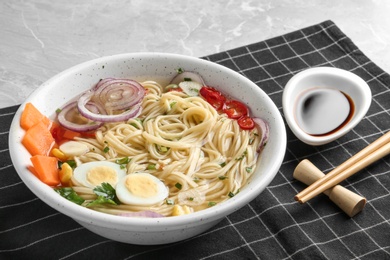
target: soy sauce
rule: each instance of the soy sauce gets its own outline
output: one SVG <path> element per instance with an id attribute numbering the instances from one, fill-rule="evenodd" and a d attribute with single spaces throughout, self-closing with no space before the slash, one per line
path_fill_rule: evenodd
<path id="1" fill-rule="evenodd" d="M 353 100 L 345 93 L 335 89 L 327 88 L 312 88 L 302 93 L 297 99 L 295 110 L 295 114 L 296 120 L 300 128 L 308 134 L 314 136 L 322 136 L 331 134 L 339 130 L 349 122 L 353 115 L 355 110 Z"/>

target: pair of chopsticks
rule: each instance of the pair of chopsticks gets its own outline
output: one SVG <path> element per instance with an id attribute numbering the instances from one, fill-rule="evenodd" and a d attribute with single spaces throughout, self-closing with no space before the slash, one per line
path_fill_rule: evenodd
<path id="1" fill-rule="evenodd" d="M 321 178 L 296 195 L 294 198 L 296 200 L 300 203 L 304 203 L 321 193 L 335 186 L 344 180 L 349 177 L 371 164 L 383 157 L 390 154 L 390 131 L 353 156 L 349 159 Z"/>

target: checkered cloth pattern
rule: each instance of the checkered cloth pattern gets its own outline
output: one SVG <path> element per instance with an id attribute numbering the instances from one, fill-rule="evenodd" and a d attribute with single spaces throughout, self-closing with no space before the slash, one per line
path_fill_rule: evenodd
<path id="1" fill-rule="evenodd" d="M 18 106 L 0 109 L 0 259 L 7 259 L 282 259 L 390 259 L 390 157 L 385 157 L 342 183 L 347 188 L 367 198 L 368 202 L 364 210 L 353 218 L 347 216 L 323 194 L 302 205 L 298 204 L 292 197 L 306 186 L 292 178 L 293 171 L 301 159 L 310 159 L 321 171 L 328 172 L 388 131 L 390 127 L 390 76 L 366 57 L 344 33 L 331 20 L 319 24 L 264 41 L 208 56 L 203 58 L 230 68 L 249 78 L 268 94 L 282 113 L 282 95 L 284 86 L 293 75 L 309 67 L 328 66 L 345 69 L 362 77 L 370 86 L 373 96 L 372 104 L 366 116 L 351 132 L 339 139 L 326 145 L 315 147 L 304 144 L 294 136 L 287 126 L 288 145 L 283 163 L 275 179 L 258 197 L 238 211 L 226 217 L 216 226 L 204 233 L 188 240 L 166 245 L 150 246 L 129 245 L 105 239 L 88 231 L 73 220 L 49 207 L 32 194 L 19 178 L 11 162 L 8 149 L 8 133 L 11 121 Z"/>

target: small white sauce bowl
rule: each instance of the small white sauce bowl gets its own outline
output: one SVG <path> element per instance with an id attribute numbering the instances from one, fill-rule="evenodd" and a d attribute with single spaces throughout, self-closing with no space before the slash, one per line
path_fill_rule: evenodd
<path id="1" fill-rule="evenodd" d="M 288 125 L 297 138 L 309 145 L 318 146 L 331 142 L 346 134 L 361 121 L 367 112 L 370 106 L 372 98 L 371 90 L 366 82 L 361 78 L 355 74 L 345 70 L 331 67 L 318 67 L 305 70 L 295 75 L 289 80 L 284 89 L 282 101 L 284 115 Z M 338 130 L 330 134 L 318 136 L 311 135 L 303 131 L 298 124 L 296 119 L 295 110 L 297 99 L 304 91 L 317 87 L 337 89 L 348 95 L 352 99 L 355 108 L 354 113 L 348 123 Z"/>

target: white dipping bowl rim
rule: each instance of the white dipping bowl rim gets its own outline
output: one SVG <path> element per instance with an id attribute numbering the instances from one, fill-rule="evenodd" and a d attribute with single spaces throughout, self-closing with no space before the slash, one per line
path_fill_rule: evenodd
<path id="1" fill-rule="evenodd" d="M 367 83 L 359 76 L 349 71 L 333 67 L 317 67 L 304 70 L 293 76 L 287 83 L 283 92 L 282 103 L 284 116 L 289 127 L 296 137 L 307 144 L 315 146 L 323 145 L 331 142 L 346 134 L 358 124 L 366 114 L 371 104 L 372 97 L 371 90 Z M 342 128 L 331 134 L 320 136 L 315 136 L 308 134 L 301 129 L 296 120 L 295 113 L 294 114 L 297 99 L 304 91 L 316 87 L 321 87 L 337 89 L 349 95 L 354 102 L 355 108 L 354 114 L 347 124 L 342 127 Z"/>
<path id="2" fill-rule="evenodd" d="M 72 218 L 88 229 L 102 236 L 121 242 L 146 245 L 157 244 L 164 244 L 179 241 L 201 233 L 210 228 L 229 214 L 244 206 L 258 196 L 273 179 L 278 172 L 283 160 L 286 149 L 286 131 L 283 119 L 278 109 L 268 95 L 249 79 L 230 69 L 219 64 L 198 58 L 176 54 L 162 53 L 140 53 L 119 54 L 104 57 L 85 62 L 70 68 L 56 75 L 44 83 L 26 99 L 17 111 L 10 128 L 9 140 L 11 159 L 18 174 L 23 181 L 34 194 L 51 207 Z M 267 145 L 264 149 L 257 168 L 251 181 L 237 195 L 225 202 L 201 211 L 177 217 L 157 218 L 130 218 L 106 214 L 83 207 L 69 201 L 54 192 L 51 187 L 44 184 L 25 168 L 29 165 L 30 155 L 21 144 L 21 139 L 24 133 L 19 124 L 21 112 L 27 102 L 32 102 L 43 114 L 51 116 L 57 108 L 82 91 L 88 89 L 101 78 L 108 77 L 127 77 L 118 66 L 128 66 L 126 73 L 144 72 L 149 79 L 153 79 L 153 73 L 163 74 L 167 77 L 172 77 L 175 73 L 174 68 L 181 68 L 195 71 L 204 76 L 206 83 L 215 81 L 219 84 L 236 84 L 225 90 L 232 96 L 257 107 L 251 107 L 251 114 L 269 120 L 271 134 Z M 65 92 L 73 95 L 63 98 L 58 92 L 65 88 Z M 241 98 L 247 96 L 247 102 Z"/>

